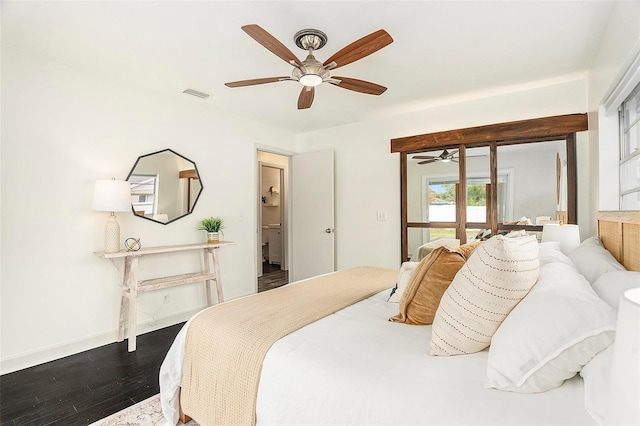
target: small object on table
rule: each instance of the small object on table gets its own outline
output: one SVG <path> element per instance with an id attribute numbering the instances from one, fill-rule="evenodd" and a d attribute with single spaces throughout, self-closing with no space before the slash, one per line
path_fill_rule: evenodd
<path id="1" fill-rule="evenodd" d="M 129 251 L 138 251 L 141 247 L 140 239 L 138 238 L 127 238 L 125 241 L 125 248 Z"/>

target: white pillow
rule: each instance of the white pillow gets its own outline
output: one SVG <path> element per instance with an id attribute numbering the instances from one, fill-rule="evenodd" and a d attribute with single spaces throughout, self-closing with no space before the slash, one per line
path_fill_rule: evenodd
<path id="1" fill-rule="evenodd" d="M 563 262 L 575 268 L 575 266 L 568 256 L 563 253 L 560 249 L 560 242 L 554 241 L 545 242 L 539 243 L 539 257 L 540 267 L 548 263 L 555 262 Z"/>
<path id="2" fill-rule="evenodd" d="M 536 281 L 539 267 L 538 258 L 538 244 L 535 236 L 512 238 L 499 235 L 489 239 L 477 248 L 458 272 L 442 297 L 433 322 L 430 355 L 446 356 L 478 352 L 489 346 L 493 334 L 500 324 L 514 307 L 529 291 Z"/>
<path id="3" fill-rule="evenodd" d="M 527 296 L 513 310 L 494 334 L 489 352 L 487 370 L 488 380 L 487 387 L 523 393 L 543 392 L 559 386 L 567 379 L 572 377 L 599 352 L 605 349 L 613 342 L 616 318 L 616 311 L 597 296 L 585 278 L 572 267 L 562 262 L 552 262 L 541 267 L 538 281 Z"/>
<path id="4" fill-rule="evenodd" d="M 618 307 L 621 295 L 628 289 L 640 287 L 640 272 L 628 271 L 614 271 L 602 274 L 592 286 L 598 296 L 615 308 L 617 309 Z"/>
<path id="5" fill-rule="evenodd" d="M 402 296 L 419 262 L 404 262 L 401 266 L 397 282 L 387 302 L 399 303 Z"/>
<path id="6" fill-rule="evenodd" d="M 625 269 L 602 244 L 601 240 L 597 237 L 591 237 L 582 242 L 579 246 L 567 255 L 575 265 L 580 273 L 592 284 L 604 273 L 617 270 L 624 271 Z"/>
<path id="7" fill-rule="evenodd" d="M 603 424 L 605 412 L 609 396 L 609 381 L 613 352 L 614 345 L 610 345 L 608 348 L 600 352 L 590 361 L 583 367 L 580 373 L 584 382 L 585 408 L 598 424 Z"/>

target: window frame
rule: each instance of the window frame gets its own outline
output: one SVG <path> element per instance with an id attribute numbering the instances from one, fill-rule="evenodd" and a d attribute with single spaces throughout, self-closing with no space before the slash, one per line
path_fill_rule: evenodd
<path id="1" fill-rule="evenodd" d="M 619 195 L 619 209 L 628 209 L 624 204 L 624 197 L 635 194 L 640 205 L 640 146 L 633 151 L 631 151 L 630 139 L 626 136 L 631 134 L 632 129 L 636 128 L 640 129 L 640 82 L 622 102 L 618 110 L 619 128 L 619 156 L 618 173 Z M 631 188 L 623 189 L 626 185 L 623 183 L 624 175 L 622 171 L 625 166 L 630 165 L 635 161 L 638 161 L 637 171 L 638 179 L 637 185 Z M 627 123 L 626 106 L 634 100 L 637 102 L 636 109 L 636 117 L 632 123 Z M 631 208 L 636 210 L 637 206 Z"/>

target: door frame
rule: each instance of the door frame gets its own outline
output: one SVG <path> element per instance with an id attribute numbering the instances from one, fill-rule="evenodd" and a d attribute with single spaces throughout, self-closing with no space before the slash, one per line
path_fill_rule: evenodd
<path id="1" fill-rule="evenodd" d="M 254 261 L 255 291 L 257 294 L 258 286 L 257 281 L 259 274 L 262 270 L 261 241 L 261 215 L 262 215 L 260 187 L 261 181 L 261 162 L 265 165 L 282 169 L 282 165 L 259 160 L 259 152 L 276 155 L 287 158 L 286 164 L 287 168 L 284 174 L 283 182 L 285 186 L 281 191 L 282 202 L 284 205 L 281 209 L 283 241 L 283 247 L 281 268 L 285 270 L 289 270 L 291 251 L 291 206 L 289 190 L 291 183 L 291 156 L 296 154 L 294 152 L 263 145 L 255 144 L 254 147 L 256 170 L 256 174 L 254 194 L 256 213 L 254 225 L 256 239 L 254 246 Z"/>

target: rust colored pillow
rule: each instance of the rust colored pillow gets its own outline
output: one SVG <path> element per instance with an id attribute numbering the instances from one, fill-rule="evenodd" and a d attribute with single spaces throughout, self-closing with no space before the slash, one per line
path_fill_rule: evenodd
<path id="1" fill-rule="evenodd" d="M 481 242 L 474 242 L 455 248 L 444 246 L 436 248 L 419 263 L 401 298 L 399 306 L 399 313 L 389 319 L 391 321 L 419 325 L 432 324 L 434 317 L 442 296 L 458 271 L 462 268 L 466 260 Z"/>

